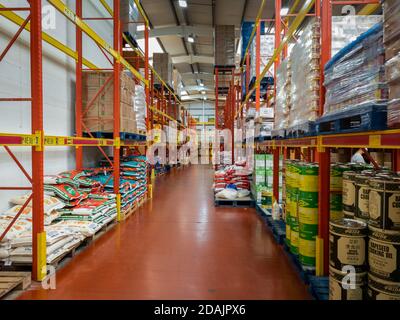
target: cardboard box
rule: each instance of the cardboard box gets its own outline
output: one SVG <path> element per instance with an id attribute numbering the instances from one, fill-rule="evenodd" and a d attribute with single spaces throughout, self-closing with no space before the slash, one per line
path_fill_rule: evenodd
<path id="1" fill-rule="evenodd" d="M 172 77 L 173 67 L 172 60 L 169 54 L 167 53 L 154 53 L 153 56 L 153 66 L 155 70 L 165 83 L 172 87 Z M 157 77 L 154 78 L 154 83 L 157 84 L 161 85 L 161 83 Z"/>
<path id="2" fill-rule="evenodd" d="M 215 28 L 214 46 L 215 66 L 235 66 L 235 25 L 216 25 Z"/>
<path id="3" fill-rule="evenodd" d="M 274 108 L 266 107 L 261 107 L 259 111 L 259 117 L 264 118 L 268 118 L 273 119 L 274 117 Z"/>
<path id="4" fill-rule="evenodd" d="M 91 103 L 90 109 L 84 114 L 83 119 L 85 126 L 92 132 L 113 132 L 114 118 L 114 106 L 113 79 L 111 79 L 103 89 L 99 92 L 100 90 L 112 74 L 112 72 L 96 71 L 85 71 L 83 74 L 83 109 L 86 110 L 86 106 Z M 120 79 L 120 132 L 134 133 L 137 131 L 136 120 L 136 115 L 134 110 L 133 99 L 135 92 L 135 82 L 129 75 L 123 72 Z"/>

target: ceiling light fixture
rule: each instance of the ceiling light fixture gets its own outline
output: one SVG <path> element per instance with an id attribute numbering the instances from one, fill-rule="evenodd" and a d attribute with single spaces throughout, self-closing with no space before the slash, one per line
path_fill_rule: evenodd
<path id="1" fill-rule="evenodd" d="M 200 86 L 203 87 L 204 87 L 204 83 L 200 82 Z"/>
<path id="2" fill-rule="evenodd" d="M 187 8 L 187 1 L 185 0 L 179 0 L 178 2 L 180 7 L 185 8 Z"/>
<path id="3" fill-rule="evenodd" d="M 286 7 L 282 7 L 284 8 L 281 8 L 280 15 L 282 16 L 286 16 L 288 14 L 289 10 L 290 9 Z"/>
<path id="4" fill-rule="evenodd" d="M 187 39 L 189 43 L 194 43 L 194 38 L 191 34 L 190 37 L 189 35 Z"/>
<path id="5" fill-rule="evenodd" d="M 205 95 L 207 93 L 205 91 L 201 91 L 201 94 Z"/>

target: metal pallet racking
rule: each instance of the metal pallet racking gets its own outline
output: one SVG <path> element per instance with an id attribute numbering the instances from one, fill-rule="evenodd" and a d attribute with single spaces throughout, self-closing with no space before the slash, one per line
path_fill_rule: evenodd
<path id="1" fill-rule="evenodd" d="M 260 142 L 259 145 L 270 148 L 274 155 L 273 178 L 273 194 L 275 199 L 279 199 L 279 155 L 283 153 L 284 159 L 288 157 L 290 150 L 294 150 L 296 157 L 305 157 L 305 152 L 309 160 L 318 162 L 320 167 L 319 184 L 319 226 L 317 244 L 317 269 L 315 273 L 319 276 L 328 275 L 329 261 L 329 202 L 330 192 L 329 188 L 330 174 L 330 153 L 332 148 L 371 148 L 392 150 L 393 168 L 396 172 L 400 170 L 400 130 L 377 131 L 314 136 L 295 139 L 273 140 Z M 256 37 L 256 50 L 259 50 L 260 24 L 262 20 L 261 16 L 266 2 L 262 1 L 242 64 L 242 72 L 246 66 L 247 77 L 245 83 L 247 95 L 242 98 L 243 102 L 236 111 L 235 118 L 243 116 L 243 109 L 248 107 L 248 102 L 255 91 L 256 111 L 260 106 L 260 95 L 259 91 L 261 79 L 266 75 L 270 67 L 275 63 L 275 80 L 277 67 L 279 66 L 281 57 L 287 56 L 287 45 L 290 38 L 294 37 L 294 33 L 303 22 L 306 17 L 312 15 L 321 18 L 321 83 L 320 88 L 321 94 L 319 114 L 323 114 L 324 99 L 323 72 L 324 66 L 331 57 L 331 40 L 332 28 L 331 21 L 333 6 L 338 5 L 365 5 L 357 14 L 362 15 L 368 15 L 376 11 L 380 5 L 378 0 L 350 0 L 346 1 L 330 0 L 306 0 L 300 10 L 296 10 L 301 1 L 296 0 L 283 20 L 280 13 L 281 7 L 281 0 L 276 0 L 274 24 L 275 32 L 275 53 L 261 73 L 257 67 L 256 81 L 253 88 L 249 88 L 248 78 L 249 70 L 249 49 L 251 41 Z M 259 66 L 260 53 L 256 52 L 256 65 Z M 291 22 L 289 18 L 295 18 Z M 283 38 L 280 36 L 283 30 Z"/>
<path id="2" fill-rule="evenodd" d="M 31 134 L 5 133 L 0 133 L 0 145 L 4 147 L 31 184 L 31 187 L 0 187 L 0 190 L 32 190 L 32 195 L 22 207 L 20 211 L 0 236 L 1 240 L 11 228 L 31 199 L 32 201 L 32 245 L 33 249 L 32 276 L 34 280 L 42 280 L 46 275 L 46 235 L 44 230 L 43 211 L 43 202 L 44 150 L 48 147 L 59 147 L 64 146 L 76 148 L 76 168 L 81 169 L 83 165 L 83 147 L 98 147 L 106 157 L 103 147 L 113 147 L 114 160 L 110 162 L 113 169 L 114 183 L 114 191 L 117 195 L 118 220 L 121 216 L 120 207 L 119 180 L 120 176 L 119 167 L 119 157 L 122 147 L 146 147 L 147 143 L 142 141 L 126 140 L 120 138 L 119 107 L 120 96 L 119 89 L 120 74 L 124 68 L 130 71 L 138 82 L 142 82 L 145 86 L 147 111 L 146 126 L 150 129 L 154 113 L 163 113 L 160 109 L 152 106 L 154 95 L 154 90 L 150 85 L 155 73 L 149 64 L 149 21 L 139 1 L 134 0 L 143 20 L 145 40 L 145 51 L 140 55 L 144 69 L 144 76 L 123 57 L 122 46 L 122 39 L 127 37 L 121 33 L 120 4 L 119 0 L 113 0 L 113 9 L 104 1 L 100 1 L 102 5 L 111 16 L 107 18 L 86 18 L 86 20 L 111 20 L 113 24 L 113 45 L 109 44 L 85 23 L 85 18 L 82 11 L 82 0 L 77 0 L 75 12 L 69 8 L 60 0 L 48 0 L 49 3 L 76 26 L 76 52 L 53 37 L 42 31 L 41 0 L 30 0 L 27 7 L 6 7 L 0 4 L 0 15 L 19 26 L 18 30 L 1 55 L 0 62 L 24 30 L 30 32 L 31 88 L 31 97 L 23 98 L 8 97 L 0 98 L 0 102 L 12 102 L 27 101 L 31 102 Z M 43 130 L 43 90 L 42 67 L 42 40 L 76 60 L 76 103 L 75 107 L 76 119 L 76 136 L 46 136 Z M 82 38 L 83 33 L 93 40 L 112 65 L 108 70 L 112 72 L 114 83 L 114 127 L 112 139 L 94 138 L 91 134 L 89 138 L 83 136 L 83 130 L 82 116 L 84 109 L 82 102 L 82 76 L 83 66 L 90 70 L 100 70 L 96 65 L 83 57 L 82 48 Z M 32 175 L 31 177 L 9 147 L 32 147 Z M 14 12 L 23 11 L 29 12 L 28 18 L 24 19 Z M 179 100 L 173 93 L 176 105 Z"/>

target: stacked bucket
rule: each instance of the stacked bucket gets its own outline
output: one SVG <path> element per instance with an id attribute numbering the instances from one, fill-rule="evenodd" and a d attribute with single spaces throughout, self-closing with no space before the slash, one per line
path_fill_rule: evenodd
<path id="1" fill-rule="evenodd" d="M 319 169 L 318 164 L 309 163 L 301 163 L 298 165 L 299 171 L 298 214 L 299 228 L 299 259 L 305 270 L 314 271 L 316 262 L 316 238 L 318 234 L 318 177 Z"/>
<path id="2" fill-rule="evenodd" d="M 286 217 L 286 242 L 292 254 L 299 257 L 299 260 L 305 270 L 311 271 L 315 271 L 316 241 L 318 230 L 318 164 L 300 162 L 296 160 L 287 160 L 285 164 Z"/>
<path id="3" fill-rule="evenodd" d="M 285 172 L 286 176 L 286 182 L 285 186 L 286 190 L 286 239 L 287 245 L 290 249 L 290 252 L 296 256 L 298 256 L 299 252 L 299 232 L 298 211 L 297 202 L 299 187 L 298 189 L 299 179 L 298 181 L 299 174 L 298 161 L 292 160 L 286 160 L 286 168 Z"/>
<path id="4" fill-rule="evenodd" d="M 339 164 L 331 164 L 330 181 L 330 220 L 333 221 L 344 217 L 343 210 L 343 174 L 347 171 L 351 171 L 351 167 L 348 165 L 337 163 Z"/>
<path id="5" fill-rule="evenodd" d="M 373 300 L 400 300 L 400 176 L 387 170 L 374 170 L 360 166 L 350 164 L 352 171 L 343 172 L 343 208 L 344 218 L 330 222 L 330 263 L 331 267 L 330 294 L 330 299 L 355 300 L 360 300 L 367 297 Z M 345 290 L 345 283 L 340 280 L 345 276 L 349 279 L 349 275 L 344 273 L 343 267 L 355 267 L 356 277 L 355 287 Z"/>

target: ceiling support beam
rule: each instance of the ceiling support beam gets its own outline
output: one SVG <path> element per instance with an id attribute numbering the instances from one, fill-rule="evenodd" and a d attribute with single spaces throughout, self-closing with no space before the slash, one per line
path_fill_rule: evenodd
<path id="1" fill-rule="evenodd" d="M 173 12 L 176 25 L 179 27 L 181 24 L 178 17 L 175 5 L 174 0 L 170 0 L 169 2 L 171 7 L 171 9 Z M 187 45 L 185 39 L 185 37 L 181 37 L 182 43 L 186 53 L 186 55 L 189 55 L 189 53 Z M 192 71 L 192 73 L 194 73 L 194 69 L 192 65 L 190 65 L 190 67 Z"/>
<path id="2" fill-rule="evenodd" d="M 193 64 L 199 63 L 210 64 L 214 65 L 214 57 L 210 56 L 190 55 L 184 55 L 182 56 L 172 56 L 171 58 L 173 63 L 176 64 L 184 63 Z"/>
<path id="3" fill-rule="evenodd" d="M 191 25 L 193 26 L 183 25 L 179 25 L 175 26 L 169 26 L 159 27 L 152 29 L 149 33 L 149 37 L 177 36 L 184 38 L 188 38 L 187 37 L 192 34 L 197 36 L 212 37 L 213 35 L 213 28 L 206 26 L 200 26 Z M 145 32 L 141 31 L 137 33 L 137 39 L 144 39 L 144 33 Z"/>

